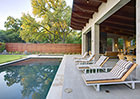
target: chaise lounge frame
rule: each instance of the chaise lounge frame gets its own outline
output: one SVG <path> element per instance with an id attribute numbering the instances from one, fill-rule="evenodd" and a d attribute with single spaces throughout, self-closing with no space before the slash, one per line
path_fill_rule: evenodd
<path id="1" fill-rule="evenodd" d="M 113 68 L 111 67 L 103 67 L 104 64 L 108 61 L 109 57 L 107 57 L 101 64 L 99 67 L 92 67 L 93 71 L 94 69 L 96 74 L 98 71 L 99 70 L 105 70 L 105 72 L 106 72 L 111 69 Z M 90 69 L 90 64 L 89 64 L 85 67 L 77 67 L 78 71 L 79 70 L 85 71 L 83 72 L 86 73 L 86 71 Z"/>
<path id="2" fill-rule="evenodd" d="M 102 85 L 106 85 L 119 84 L 125 84 L 129 87 L 133 89 L 135 89 L 135 83 L 140 83 L 140 81 L 138 80 L 133 79 L 135 80 L 126 80 L 126 79 L 135 68 L 136 68 L 137 64 L 133 64 L 133 65 L 124 75 L 121 79 L 108 80 L 104 80 L 92 81 L 86 81 L 83 76 L 84 81 L 87 86 L 92 86 L 97 90 L 95 91 L 100 91 L 100 86 Z"/>

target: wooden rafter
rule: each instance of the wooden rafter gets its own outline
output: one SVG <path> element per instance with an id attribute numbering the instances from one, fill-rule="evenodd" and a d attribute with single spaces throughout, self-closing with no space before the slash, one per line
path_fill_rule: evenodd
<path id="1" fill-rule="evenodd" d="M 106 0 L 98 0 L 100 1 L 106 3 L 108 1 Z M 96 0 L 96 1 L 97 1 L 97 0 Z"/>
<path id="2" fill-rule="evenodd" d="M 74 28 L 82 29 L 83 27 L 82 26 L 78 26 L 73 24 L 71 27 L 76 27 Z"/>
<path id="3" fill-rule="evenodd" d="M 129 30 L 122 28 L 121 28 L 110 26 L 101 25 L 101 28 L 105 28 L 107 30 L 106 28 L 113 29 L 111 30 L 118 31 L 124 31 L 130 33 L 135 33 L 136 30 Z"/>
<path id="4" fill-rule="evenodd" d="M 106 0 L 92 0 L 90 1 L 102 2 L 106 3 L 108 1 Z"/>
<path id="5" fill-rule="evenodd" d="M 93 14 L 91 12 L 87 12 L 79 11 L 72 11 L 75 13 L 79 14 L 83 14 L 91 16 Z"/>
<path id="6" fill-rule="evenodd" d="M 105 26 L 114 28 L 119 29 L 132 31 L 135 31 L 135 27 L 132 28 L 132 27 L 122 25 L 118 24 L 114 24 L 106 22 L 104 22 L 100 25 L 103 26 Z"/>
<path id="7" fill-rule="evenodd" d="M 115 14 L 110 17 L 113 17 L 115 19 L 122 20 L 131 21 L 135 21 L 135 18 L 133 17 L 124 16 Z"/>
<path id="8" fill-rule="evenodd" d="M 102 26 L 99 28 L 102 30 L 110 30 L 116 32 L 122 32 L 130 34 L 135 34 L 135 31 L 131 31 L 119 29 L 114 28 L 110 27 L 106 27 Z"/>
<path id="9" fill-rule="evenodd" d="M 127 26 L 132 28 L 136 28 L 135 27 L 134 23 L 130 24 L 129 24 L 122 22 L 116 21 L 106 20 L 105 23 L 108 23 L 116 25 L 120 25 Z"/>
<path id="10" fill-rule="evenodd" d="M 71 23 L 74 19 L 74 21 L 83 23 L 87 23 L 88 21 L 88 19 L 81 18 L 77 18 L 74 17 L 71 19 Z"/>
<path id="11" fill-rule="evenodd" d="M 123 35 L 127 36 L 125 35 L 129 36 L 133 36 L 135 34 L 132 32 L 122 31 L 118 29 L 117 31 L 116 29 L 114 30 L 110 28 L 109 29 L 103 28 L 101 28 L 100 32 L 101 30 L 101 32 L 110 33 L 121 35 Z"/>
<path id="12" fill-rule="evenodd" d="M 78 27 L 72 26 L 70 27 L 73 28 L 75 30 L 81 30 L 83 29 Z"/>
<path id="13" fill-rule="evenodd" d="M 85 26 L 86 22 L 81 21 L 83 22 L 81 22 L 77 20 L 72 19 L 71 22 L 71 23 L 75 22 L 74 23 L 84 24 Z"/>
<path id="14" fill-rule="evenodd" d="M 93 16 L 91 15 L 86 15 L 83 13 L 77 13 L 73 12 L 73 16 L 74 15 L 81 18 L 85 19 L 89 19 Z"/>
<path id="15" fill-rule="evenodd" d="M 80 23 L 72 21 L 74 22 L 70 23 L 78 26 L 84 26 L 85 24 L 84 23 Z"/>
<path id="16" fill-rule="evenodd" d="M 81 9 L 82 8 L 76 5 L 74 7 L 78 9 L 80 11 L 92 13 L 96 12 L 92 10 L 87 10 L 83 9 L 85 10 Z"/>
<path id="17" fill-rule="evenodd" d="M 88 20 L 83 20 L 85 21 L 78 19 L 73 19 L 75 18 L 71 19 L 71 22 L 74 22 L 72 21 L 77 22 L 84 23 L 84 24 L 88 22 Z"/>
<path id="18" fill-rule="evenodd" d="M 84 11 L 97 12 L 98 12 L 98 9 L 96 7 L 85 4 L 75 2 L 74 5 L 74 7 L 76 7 Z"/>

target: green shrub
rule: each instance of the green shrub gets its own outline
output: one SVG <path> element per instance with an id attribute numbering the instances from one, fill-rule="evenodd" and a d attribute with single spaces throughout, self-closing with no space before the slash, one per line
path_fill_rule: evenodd
<path id="1" fill-rule="evenodd" d="M 1 43 L 0 41 L 0 52 L 3 52 L 5 49 L 5 43 Z"/>
<path id="2" fill-rule="evenodd" d="M 12 52 L 9 52 L 9 54 L 12 54 Z"/>

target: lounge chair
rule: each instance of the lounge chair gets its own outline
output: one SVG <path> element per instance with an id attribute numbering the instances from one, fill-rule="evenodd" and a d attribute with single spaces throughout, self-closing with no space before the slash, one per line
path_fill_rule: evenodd
<path id="1" fill-rule="evenodd" d="M 89 63 L 94 59 L 95 55 L 91 54 L 93 55 L 89 55 L 91 56 L 86 59 L 80 59 L 74 61 L 79 64 L 84 63 L 88 64 Z"/>
<path id="2" fill-rule="evenodd" d="M 107 69 L 108 69 L 110 68 L 105 68 L 101 67 L 106 63 L 109 58 L 110 57 L 104 56 L 100 56 L 100 57 L 95 63 L 91 64 L 84 64 L 80 65 L 82 64 L 77 65 L 78 70 L 84 70 L 86 74 L 87 69 L 94 69 L 95 71 L 96 73 L 98 69 L 106 69 L 107 72 Z"/>
<path id="3" fill-rule="evenodd" d="M 129 80 L 126 80 L 132 71 L 136 68 L 137 64 L 133 64 L 132 62 L 128 61 L 128 62 L 124 60 L 119 60 L 110 72 L 105 73 L 101 73 L 87 74 L 83 74 L 82 76 L 84 81 L 87 86 L 94 86 L 96 89 L 96 91 L 100 91 L 100 85 L 104 85 L 117 84 L 125 84 L 132 88 L 133 89 L 135 89 L 135 83 L 140 83 L 140 81 L 138 81 L 134 79 L 132 80 L 133 79 Z"/>
<path id="4" fill-rule="evenodd" d="M 88 51 L 87 53 L 86 51 L 82 57 L 74 57 L 74 59 L 79 60 L 77 59 L 82 59 L 86 58 L 87 54 L 88 56 Z"/>

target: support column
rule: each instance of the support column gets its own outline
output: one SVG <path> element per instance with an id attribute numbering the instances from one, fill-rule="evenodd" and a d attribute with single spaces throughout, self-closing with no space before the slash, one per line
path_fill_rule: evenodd
<path id="1" fill-rule="evenodd" d="M 137 66 L 136 75 L 139 79 L 140 78 L 140 0 L 136 0 L 136 62 L 139 66 Z"/>
<path id="2" fill-rule="evenodd" d="M 82 55 L 85 53 L 86 49 L 86 34 L 85 36 L 83 32 L 82 35 Z"/>
<path id="3" fill-rule="evenodd" d="M 91 27 L 91 35 L 92 39 L 91 37 L 92 41 L 91 44 L 92 42 L 92 49 L 91 47 L 92 53 L 96 55 L 95 59 L 98 59 L 99 57 L 99 36 L 100 34 L 99 25 L 95 24 Z"/>
<path id="4" fill-rule="evenodd" d="M 112 38 L 112 50 L 113 52 L 117 52 L 118 50 L 118 37 L 114 37 L 116 38 Z"/>
<path id="5" fill-rule="evenodd" d="M 123 50 L 126 50 L 126 42 L 125 44 L 126 40 L 127 39 L 123 38 L 124 42 L 123 43 Z"/>

